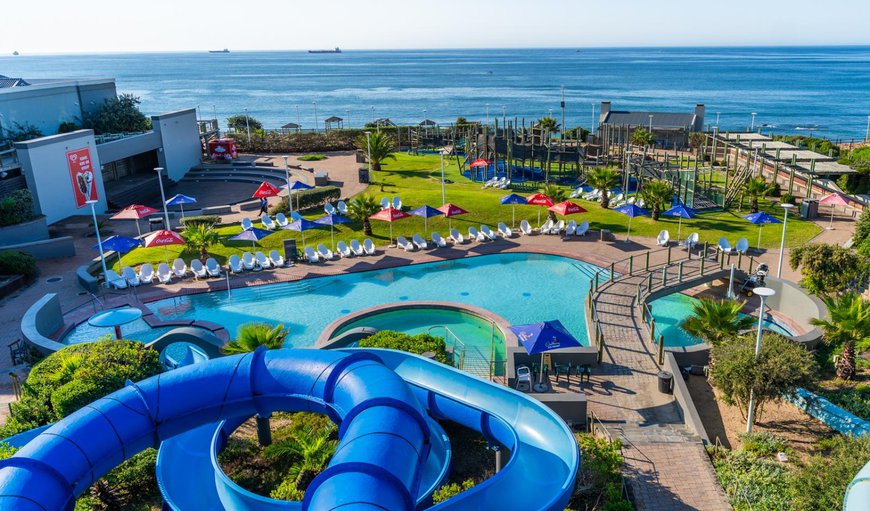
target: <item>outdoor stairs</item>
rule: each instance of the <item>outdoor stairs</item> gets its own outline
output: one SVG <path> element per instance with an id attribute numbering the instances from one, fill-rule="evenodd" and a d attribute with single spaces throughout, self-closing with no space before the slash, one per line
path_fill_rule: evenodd
<path id="1" fill-rule="evenodd" d="M 488 360 L 488 356 L 483 354 L 478 348 L 473 346 L 466 348 L 461 369 L 465 372 L 476 376 L 485 380 L 490 380 L 490 364 Z"/>
<path id="2" fill-rule="evenodd" d="M 262 182 L 267 181 L 275 185 L 281 185 L 286 183 L 286 175 L 283 169 L 264 167 L 248 167 L 242 168 L 234 167 L 215 167 L 213 168 L 200 168 L 194 169 L 188 172 L 182 181 L 190 183 L 211 182 L 233 182 L 257 184 Z"/>
<path id="3" fill-rule="evenodd" d="M 729 188 L 725 191 L 724 208 L 727 209 L 737 198 L 740 194 L 743 188 L 744 184 L 748 181 L 752 174 L 751 166 L 747 165 L 743 167 L 739 167 L 732 180 L 729 184 Z"/>

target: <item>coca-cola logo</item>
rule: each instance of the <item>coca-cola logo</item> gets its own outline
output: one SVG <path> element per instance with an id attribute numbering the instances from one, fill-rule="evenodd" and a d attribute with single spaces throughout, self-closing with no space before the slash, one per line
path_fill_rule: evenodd
<path id="1" fill-rule="evenodd" d="M 154 243 L 170 243 L 174 242 L 178 239 L 172 236 L 167 236 L 165 237 L 159 237 L 155 238 Z"/>

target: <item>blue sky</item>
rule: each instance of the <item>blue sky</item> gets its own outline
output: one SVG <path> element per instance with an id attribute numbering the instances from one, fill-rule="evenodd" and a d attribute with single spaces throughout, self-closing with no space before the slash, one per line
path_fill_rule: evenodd
<path id="1" fill-rule="evenodd" d="M 719 2 L 692 0 L 609 0 L 602 2 L 571 0 L 246 0 L 212 0 L 205 2 L 182 0 L 152 0 L 144 2 L 97 0 L 4 1 L 0 54 L 16 50 L 26 53 L 201 50 L 228 47 L 234 50 L 271 50 L 340 47 L 351 49 L 548 47 L 749 45 L 793 45 L 870 44 L 870 0 L 831 0 L 824 2 L 805 0 L 735 0 Z"/>

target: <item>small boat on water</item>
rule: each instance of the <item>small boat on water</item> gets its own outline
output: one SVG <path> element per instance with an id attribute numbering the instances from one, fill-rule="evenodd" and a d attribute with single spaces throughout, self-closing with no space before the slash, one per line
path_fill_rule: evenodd
<path id="1" fill-rule="evenodd" d="M 20 55 L 18 51 L 13 51 L 12 55 L 14 56 L 18 56 Z"/>
<path id="2" fill-rule="evenodd" d="M 229 52 L 231 51 L 226 48 L 225 48 L 221 50 L 209 50 L 209 53 L 214 54 L 231 53 Z"/>
<path id="3" fill-rule="evenodd" d="M 313 54 L 325 54 L 342 53 L 341 49 L 338 46 L 333 49 L 308 50 L 308 53 Z"/>

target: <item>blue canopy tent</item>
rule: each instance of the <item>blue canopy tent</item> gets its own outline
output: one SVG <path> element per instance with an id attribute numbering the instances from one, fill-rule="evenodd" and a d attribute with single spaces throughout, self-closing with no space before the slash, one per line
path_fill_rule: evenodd
<path id="1" fill-rule="evenodd" d="M 289 187 L 286 185 L 284 185 L 279 188 L 288 190 L 288 200 L 289 210 L 292 216 L 293 209 L 292 198 L 292 192 L 295 191 L 307 190 L 315 187 L 307 184 L 297 180 L 290 182 Z M 297 205 L 296 209 L 298 212 L 299 206 L 299 193 L 296 194 L 297 200 Z"/>
<path id="2" fill-rule="evenodd" d="M 181 194 L 178 194 L 167 200 L 165 204 L 168 206 L 174 206 L 178 205 L 180 207 L 181 211 L 182 218 L 184 218 L 184 213 L 183 204 L 195 203 L 197 202 L 195 198 Z M 169 229 L 169 226 L 166 226 L 166 229 Z"/>
<path id="3" fill-rule="evenodd" d="M 334 226 L 340 224 L 349 223 L 350 221 L 349 219 L 340 215 L 334 214 L 329 214 L 317 219 L 313 223 L 320 225 L 330 225 L 331 234 L 332 250 L 335 250 L 334 233 Z"/>
<path id="4" fill-rule="evenodd" d="M 517 337 L 530 356 L 540 353 L 542 357 L 539 381 L 536 390 L 542 387 L 546 388 L 543 382 L 544 365 L 543 360 L 544 353 L 548 351 L 563 348 L 580 347 L 581 345 L 557 319 L 544 322 L 512 326 L 508 327 Z"/>
<path id="5" fill-rule="evenodd" d="M 633 218 L 639 216 L 648 216 L 650 213 L 646 210 L 632 203 L 633 204 L 628 204 L 615 208 L 614 211 L 618 212 L 625 215 L 629 217 L 629 222 L 628 227 L 627 236 L 625 241 L 629 241 L 630 234 L 631 224 Z"/>
<path id="6" fill-rule="evenodd" d="M 680 237 L 681 231 L 681 223 L 682 219 L 689 219 L 694 218 L 697 214 L 697 210 L 691 209 L 679 203 L 662 213 L 665 215 L 679 217 L 678 230 L 677 243 L 679 244 Z"/>
<path id="7" fill-rule="evenodd" d="M 235 241 L 252 241 L 252 248 L 254 247 L 256 242 L 270 235 L 274 234 L 274 232 L 268 230 L 252 227 L 228 239 Z"/>
<path id="8" fill-rule="evenodd" d="M 417 216 L 424 218 L 424 225 L 425 235 L 428 239 L 428 218 L 436 216 L 443 215 L 443 213 L 437 209 L 427 205 L 424 205 L 409 212 L 409 214 Z"/>
<path id="9" fill-rule="evenodd" d="M 105 239 L 100 243 L 91 247 L 94 250 L 98 250 L 101 246 L 103 251 L 115 251 L 118 255 L 120 265 L 122 254 L 123 254 L 128 252 L 134 248 L 144 244 L 141 239 L 125 237 L 126 236 L 115 235 Z"/>
<path id="10" fill-rule="evenodd" d="M 305 243 L 304 231 L 320 227 L 322 224 L 317 223 L 303 218 L 298 219 L 281 228 L 284 229 L 296 231 L 301 233 L 302 237 L 302 244 L 304 247 Z"/>
<path id="11" fill-rule="evenodd" d="M 528 202 L 526 198 L 520 195 L 512 193 L 501 198 L 499 202 L 503 205 L 512 205 L 512 227 L 515 227 L 515 208 L 516 204 L 527 204 Z"/>
<path id="12" fill-rule="evenodd" d="M 746 215 L 743 218 L 747 220 L 751 223 L 759 226 L 758 241 L 757 248 L 760 250 L 761 235 L 763 224 L 778 224 L 782 222 L 776 218 L 762 211 Z"/>

